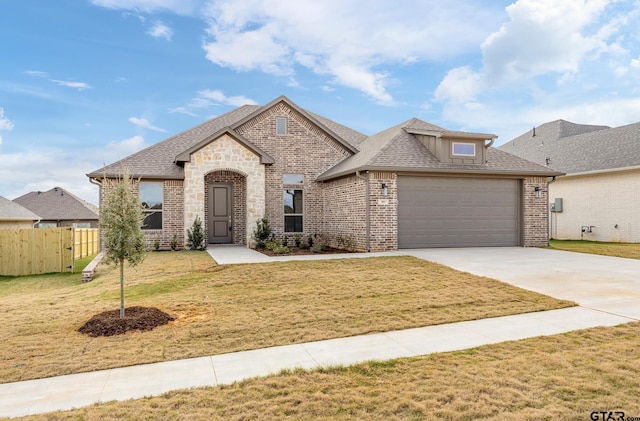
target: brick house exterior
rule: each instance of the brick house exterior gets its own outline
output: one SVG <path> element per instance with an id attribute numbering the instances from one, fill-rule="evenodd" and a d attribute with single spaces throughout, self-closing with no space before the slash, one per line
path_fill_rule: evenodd
<path id="1" fill-rule="evenodd" d="M 97 183 L 104 177 L 117 177 L 125 166 L 139 179 L 141 200 L 158 210 L 148 209 L 150 225 L 144 230 L 149 242 L 159 239 L 161 249 L 167 249 L 175 235 L 180 248 L 186 243 L 186 231 L 198 215 L 202 219 L 210 242 L 252 246 L 254 229 L 258 220 L 266 215 L 277 238 L 292 245 L 295 236 L 319 238 L 331 246 L 351 248 L 362 251 L 396 250 L 399 246 L 399 224 L 407 223 L 399 215 L 399 178 L 420 176 L 455 177 L 490 178 L 498 177 L 517 180 L 516 196 L 518 223 L 511 229 L 518 238 L 508 245 L 536 246 L 547 244 L 547 202 L 539 197 L 540 192 L 546 193 L 546 177 L 556 172 L 491 148 L 484 142 L 496 136 L 473 133 L 451 132 L 415 119 L 370 137 L 303 109 L 285 97 L 280 97 L 265 106 L 243 106 L 87 175 Z M 440 158 L 428 149 L 451 141 L 472 146 L 478 158 L 456 162 L 456 156 Z M 418 136 L 427 136 L 431 144 L 427 145 Z"/>
<path id="2" fill-rule="evenodd" d="M 565 240 L 583 240 L 614 242 L 640 242 L 640 196 L 637 192 L 640 187 L 640 122 L 618 127 L 578 124 L 562 120 L 545 123 L 501 146 L 501 150 L 566 174 L 554 177 L 545 190 L 546 203 L 550 210 L 548 224 L 550 238 Z M 537 218 L 546 211 L 538 209 L 531 217 Z M 539 180 L 540 186 L 545 187 L 544 180 Z"/>

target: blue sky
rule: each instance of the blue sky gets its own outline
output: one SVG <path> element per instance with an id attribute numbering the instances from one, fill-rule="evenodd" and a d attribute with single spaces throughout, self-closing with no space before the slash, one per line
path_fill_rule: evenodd
<path id="1" fill-rule="evenodd" d="M 243 104 L 264 104 L 284 94 L 298 105 L 370 135 L 415 116 L 448 129 L 498 134 L 497 146 L 538 125 L 559 119 L 586 124 L 624 125 L 640 121 L 640 1 L 570 0 L 397 0 L 22 0 L 0 2 L 0 196 L 12 199 L 30 191 L 62 187 L 91 202 L 97 203 L 98 188 L 90 184 L 85 174 Z"/>

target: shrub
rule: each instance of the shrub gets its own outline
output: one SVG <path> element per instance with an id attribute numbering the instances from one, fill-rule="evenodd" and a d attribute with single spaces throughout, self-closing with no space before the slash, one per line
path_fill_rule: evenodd
<path id="1" fill-rule="evenodd" d="M 191 228 L 187 230 L 187 246 L 191 250 L 204 250 L 206 247 L 206 240 L 204 231 L 202 227 L 202 222 L 199 216 L 196 216 Z"/>
<path id="2" fill-rule="evenodd" d="M 256 243 L 256 248 L 265 248 L 267 242 L 272 235 L 272 231 L 269 222 L 268 218 L 265 216 L 257 221 L 256 222 L 256 228 L 254 229 L 253 236 Z"/>
<path id="3" fill-rule="evenodd" d="M 263 248 L 265 248 L 268 250 L 273 251 L 277 248 L 281 248 L 281 244 L 277 239 L 273 238 L 272 239 L 268 241 L 265 243 Z"/>
<path id="4" fill-rule="evenodd" d="M 176 251 L 177 249 L 177 236 L 178 235 L 174 234 L 172 239 L 170 242 L 170 247 L 172 251 Z"/>
<path id="5" fill-rule="evenodd" d="M 160 247 L 160 242 L 158 238 L 157 237 L 154 239 L 153 246 L 155 251 L 158 251 Z"/>
<path id="6" fill-rule="evenodd" d="M 295 234 L 294 237 L 294 242 L 296 247 L 299 248 L 300 248 L 302 240 L 302 236 L 299 234 Z"/>
<path id="7" fill-rule="evenodd" d="M 285 246 L 280 247 L 280 246 L 273 248 L 274 255 L 275 254 L 285 254 L 290 252 L 289 248 Z"/>

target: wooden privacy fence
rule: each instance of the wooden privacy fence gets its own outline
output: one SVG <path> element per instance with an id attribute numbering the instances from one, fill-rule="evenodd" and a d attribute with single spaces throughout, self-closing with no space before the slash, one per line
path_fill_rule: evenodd
<path id="1" fill-rule="evenodd" d="M 74 268 L 74 260 L 98 253 L 99 243 L 99 229 L 50 228 L 33 229 L 0 230 L 0 276 L 17 276 L 57 272 L 71 272 Z"/>

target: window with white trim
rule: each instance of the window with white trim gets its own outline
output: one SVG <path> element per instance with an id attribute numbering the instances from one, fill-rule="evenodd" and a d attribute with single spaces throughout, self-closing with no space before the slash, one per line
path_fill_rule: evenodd
<path id="1" fill-rule="evenodd" d="M 476 157 L 476 147 L 475 143 L 468 143 L 452 142 L 452 156 L 467 156 Z"/>
<path id="2" fill-rule="evenodd" d="M 140 182 L 139 191 L 139 196 L 143 209 L 144 219 L 142 229 L 145 230 L 161 230 L 163 226 L 163 182 Z"/>

